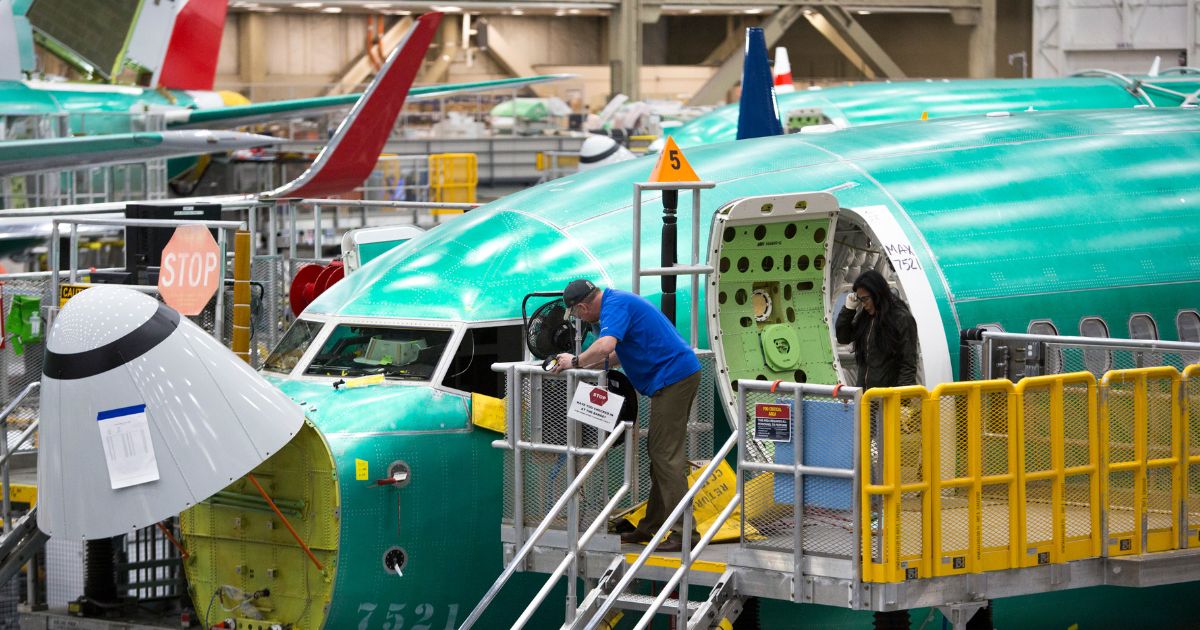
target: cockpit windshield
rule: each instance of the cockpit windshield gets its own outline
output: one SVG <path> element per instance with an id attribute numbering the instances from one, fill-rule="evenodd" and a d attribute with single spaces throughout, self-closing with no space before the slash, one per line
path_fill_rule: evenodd
<path id="1" fill-rule="evenodd" d="M 292 371 L 300 359 L 310 346 L 323 326 L 322 322 L 299 319 L 294 322 L 278 345 L 273 349 L 263 366 L 264 370 L 286 374 Z"/>
<path id="2" fill-rule="evenodd" d="M 337 326 L 305 371 L 305 375 L 351 377 L 382 374 L 388 379 L 401 380 L 430 380 L 451 336 L 451 331 L 445 329 L 398 328 L 364 325 L 342 324 Z"/>

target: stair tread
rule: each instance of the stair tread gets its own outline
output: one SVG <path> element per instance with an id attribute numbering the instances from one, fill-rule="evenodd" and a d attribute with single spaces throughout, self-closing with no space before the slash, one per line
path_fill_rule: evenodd
<path id="1" fill-rule="evenodd" d="M 631 593 L 623 593 L 617 599 L 617 603 L 618 607 L 632 606 L 642 610 L 648 609 L 653 603 L 657 597 L 656 596 Z M 679 603 L 678 598 L 667 598 L 664 602 L 660 610 L 677 610 Z M 687 605 L 689 610 L 696 610 L 704 603 L 699 601 L 692 601 L 688 600 Z"/>

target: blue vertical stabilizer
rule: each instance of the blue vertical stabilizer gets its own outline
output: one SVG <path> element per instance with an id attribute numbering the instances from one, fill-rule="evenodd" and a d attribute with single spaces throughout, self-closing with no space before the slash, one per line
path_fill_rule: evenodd
<path id="1" fill-rule="evenodd" d="M 783 134 L 766 47 L 763 28 L 753 27 L 747 29 L 737 137 L 738 140 Z"/>

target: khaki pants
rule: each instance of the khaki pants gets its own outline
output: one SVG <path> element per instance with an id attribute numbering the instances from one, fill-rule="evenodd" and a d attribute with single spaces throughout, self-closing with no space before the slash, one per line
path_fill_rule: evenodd
<path id="1" fill-rule="evenodd" d="M 686 453 L 687 423 L 700 381 L 700 372 L 696 373 L 664 388 L 652 396 L 647 449 L 650 462 L 650 476 L 651 482 L 645 518 L 640 521 L 638 529 L 647 535 L 654 535 L 687 492 L 688 463 Z M 672 529 L 681 533 L 682 519 Z"/>

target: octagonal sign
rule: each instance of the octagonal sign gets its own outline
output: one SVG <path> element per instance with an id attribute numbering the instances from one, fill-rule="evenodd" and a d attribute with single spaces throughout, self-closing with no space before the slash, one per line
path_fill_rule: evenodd
<path id="1" fill-rule="evenodd" d="M 158 288 L 165 303 L 186 316 L 199 315 L 217 290 L 221 278 L 220 249 L 207 228 L 201 225 L 178 226 L 163 251 L 158 283 Z"/>

